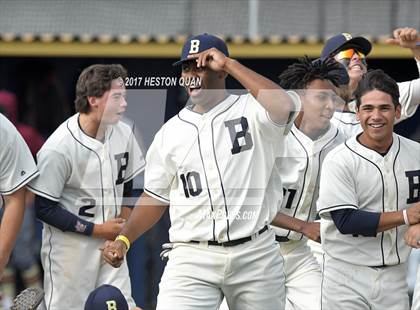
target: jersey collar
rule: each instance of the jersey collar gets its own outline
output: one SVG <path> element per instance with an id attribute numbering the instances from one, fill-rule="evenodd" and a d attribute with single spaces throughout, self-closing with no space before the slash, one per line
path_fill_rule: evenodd
<path id="1" fill-rule="evenodd" d="M 365 146 L 358 141 L 356 137 L 360 135 L 356 135 L 349 139 L 347 143 L 346 143 L 348 147 L 357 153 L 375 162 L 376 161 L 380 161 L 387 160 L 390 158 L 394 158 L 396 154 L 398 149 L 399 139 L 397 134 L 393 133 L 393 142 L 386 155 L 384 156 L 376 151 Z"/>
<path id="2" fill-rule="evenodd" d="M 224 100 L 205 113 L 201 114 L 194 111 L 189 107 L 186 107 L 182 109 L 179 113 L 179 117 L 182 117 L 181 118 L 197 124 L 203 121 L 210 119 L 210 120 L 221 111 L 225 109 L 231 105 L 236 101 L 238 97 L 237 95 L 232 95 L 232 94 L 228 96 Z"/>
<path id="3" fill-rule="evenodd" d="M 77 113 L 71 117 L 68 122 L 68 128 L 72 134 L 72 136 L 85 146 L 91 149 L 97 150 L 102 149 L 105 143 L 109 140 L 112 135 L 113 130 L 113 126 L 108 127 L 105 133 L 105 137 L 103 142 L 92 137 L 88 135 L 84 132 L 80 126 L 79 121 L 79 113 Z"/>
<path id="4" fill-rule="evenodd" d="M 295 136 L 301 143 L 304 148 L 310 153 L 316 154 L 317 153 L 323 149 L 330 141 L 336 137 L 338 133 L 338 129 L 337 128 L 334 124 L 330 123 L 330 126 L 327 132 L 326 132 L 316 140 L 313 140 L 297 128 L 295 124 L 293 124 L 292 129 L 291 129 Z"/>

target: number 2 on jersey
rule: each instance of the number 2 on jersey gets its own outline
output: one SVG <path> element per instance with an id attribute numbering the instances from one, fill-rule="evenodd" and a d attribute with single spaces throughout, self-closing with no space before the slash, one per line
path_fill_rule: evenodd
<path id="1" fill-rule="evenodd" d="M 85 206 L 80 207 L 78 215 L 92 218 L 96 215 L 93 213 L 86 212 L 86 211 L 95 207 L 96 206 L 96 202 L 95 199 L 89 198 L 82 198 L 81 201 L 84 205 Z"/>

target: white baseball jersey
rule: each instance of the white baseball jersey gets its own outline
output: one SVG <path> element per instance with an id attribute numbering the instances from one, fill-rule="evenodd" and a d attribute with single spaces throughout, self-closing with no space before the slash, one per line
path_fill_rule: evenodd
<path id="1" fill-rule="evenodd" d="M 314 221 L 316 216 L 316 203 L 318 195 L 319 185 L 319 179 L 322 163 L 326 155 L 330 151 L 335 147 L 345 141 L 344 135 L 332 124 L 325 134 L 314 141 L 303 133 L 294 125 L 286 139 L 285 146 L 285 155 L 281 160 L 279 169 L 283 187 L 283 193 L 284 197 L 281 206 L 281 212 L 289 216 L 305 221 Z M 276 235 L 286 237 L 293 240 L 300 240 L 304 237 L 303 234 L 273 226 Z"/>
<path id="2" fill-rule="evenodd" d="M 393 134 L 393 143 L 388 153 L 384 156 L 362 145 L 353 137 L 329 153 L 325 159 L 321 175 L 320 195 L 317 206 L 321 217 L 321 236 L 323 248 L 330 257 L 356 265 L 369 266 L 395 265 L 405 262 L 410 252 L 403 239 L 407 226 L 401 226 L 379 233 L 374 237 L 355 236 L 340 234 L 330 215 L 330 211 L 348 208 L 373 212 L 389 212 L 404 209 L 419 201 L 420 189 L 420 144 L 395 134 Z"/>
<path id="3" fill-rule="evenodd" d="M 283 200 L 280 211 L 289 216 L 305 221 L 314 221 L 316 216 L 316 203 L 318 196 L 321 167 L 325 156 L 335 147 L 345 141 L 344 134 L 337 129 L 334 125 L 330 124 L 328 131 L 314 141 L 293 125 L 291 132 L 286 138 L 285 145 L 285 157 L 280 160 L 280 171 L 283 187 Z M 272 226 L 277 236 L 286 237 L 292 241 L 280 242 L 280 252 L 284 259 L 286 282 L 286 309 L 320 309 L 321 289 L 321 273 L 320 268 L 310 249 L 306 244 L 306 238 L 301 233 Z"/>
<path id="4" fill-rule="evenodd" d="M 420 77 L 414 80 L 397 83 L 399 90 L 400 95 L 399 100 L 401 107 L 401 115 L 400 119 L 397 119 L 396 122 L 397 123 L 406 119 L 414 115 L 420 102 Z M 356 118 L 356 105 L 354 100 L 348 104 L 351 111 L 336 111 L 333 116 L 331 122 L 337 126 L 340 130 L 344 132 L 346 136 L 350 137 L 357 134 L 362 132 L 362 127 L 361 129 L 360 123 Z M 416 61 L 417 67 L 420 76 L 420 61 Z"/>
<path id="5" fill-rule="evenodd" d="M 157 134 L 147 153 L 145 177 L 145 192 L 157 199 L 169 204 L 171 221 L 170 238 L 172 242 L 204 241 L 211 240 L 222 242 L 234 240 L 252 235 L 271 222 L 278 210 L 278 201 L 282 199 L 280 176 L 274 163 L 284 149 L 283 141 L 289 125 L 293 122 L 294 116 L 285 127 L 271 121 L 266 111 L 251 94 L 241 96 L 231 95 L 205 114 L 197 113 L 186 107 L 179 114 L 168 121 Z M 300 106 L 299 97 L 293 93 L 296 105 Z"/>
<path id="6" fill-rule="evenodd" d="M 104 143 L 87 135 L 80 129 L 78 121 L 79 114 L 75 114 L 62 124 L 48 139 L 37 155 L 40 177 L 29 184 L 30 189 L 38 195 L 59 203 L 64 208 L 88 221 L 96 223 L 102 223 L 109 219 L 114 218 L 120 213 L 124 183 L 131 180 L 144 169 L 145 163 L 140 149 L 134 137 L 133 128 L 123 122 L 107 127 Z"/>
<path id="7" fill-rule="evenodd" d="M 7 195 L 11 194 L 27 184 L 27 183 L 38 175 L 38 170 L 28 147 L 20 134 L 10 121 L 0 113 L 0 141 L 1 145 L 0 152 L 0 195 Z M 0 199 L 0 208 L 2 205 L 2 199 Z"/>
<path id="8" fill-rule="evenodd" d="M 109 126 L 106 131 L 103 143 L 85 134 L 78 125 L 79 114 L 75 114 L 62 124 L 57 129 L 48 139 L 37 155 L 40 176 L 29 184 L 29 188 L 38 195 L 57 202 L 63 208 L 88 221 L 95 223 L 102 223 L 119 215 L 121 210 L 124 183 L 132 179 L 143 170 L 145 163 L 133 133 L 133 128 L 122 122 Z M 126 262 L 118 269 L 113 268 L 103 262 L 99 249 L 104 240 L 70 232 L 63 232 L 51 225 L 44 223 L 41 257 L 41 261 L 45 271 L 44 286 L 45 295 L 43 307 L 49 310 L 59 310 L 65 305 L 69 308 L 79 309 L 83 306 L 90 292 L 102 284 L 111 284 L 121 289 L 131 308 L 136 306 L 131 296 L 131 287 Z M 84 230 L 82 223 L 80 229 Z"/>

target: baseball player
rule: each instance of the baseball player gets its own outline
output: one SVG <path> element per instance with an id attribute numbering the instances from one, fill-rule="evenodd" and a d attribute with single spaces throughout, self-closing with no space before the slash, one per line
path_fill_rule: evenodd
<path id="1" fill-rule="evenodd" d="M 287 94 L 276 84 L 247 68 L 229 57 L 227 47 L 221 39 L 207 33 L 190 38 L 184 45 L 181 60 L 175 64 L 181 64 L 183 78 L 199 77 L 202 84 L 186 88 L 190 97 L 190 103 L 158 131 L 146 155 L 145 191 L 120 235 L 104 251 L 104 258 L 116 268 L 122 262 L 131 242 L 147 230 L 158 220 L 169 205 L 171 224 L 169 235 L 174 247 L 168 254 L 169 259 L 160 283 L 157 309 L 217 309 L 224 294 L 230 309 L 284 309 L 284 287 L 283 264 L 276 245 L 273 232 L 268 226 L 277 212 L 277 201 L 281 199 L 279 175 L 274 164 L 284 147 L 282 142 L 300 104 L 296 94 Z M 228 94 L 225 88 L 225 80 L 228 74 L 239 81 L 251 93 L 239 96 Z"/>
<path id="2" fill-rule="evenodd" d="M 351 137 L 356 134 L 361 133 L 362 129 L 360 122 L 356 119 L 355 108 L 356 104 L 353 93 L 357 86 L 363 74 L 367 73 L 367 65 L 366 56 L 370 53 L 372 46 L 368 40 L 362 37 L 353 37 L 347 33 L 343 33 L 330 38 L 326 43 L 321 54 L 321 59 L 331 58 L 332 57 L 346 67 L 350 78 L 349 87 L 342 86 L 338 89 L 338 93 L 344 101 L 338 102 L 336 111 L 331 121 L 347 137 Z M 414 115 L 420 102 L 420 77 L 411 81 L 397 83 L 400 95 L 399 101 L 401 105 L 401 117 L 395 121 L 397 123 Z M 420 75 L 420 49 L 416 44 L 418 37 L 417 31 L 412 28 L 398 28 L 393 32 L 394 38 L 388 40 L 388 44 L 397 44 L 404 48 L 410 48 L 416 61 L 417 66 Z M 322 261 L 322 250 L 318 244 L 309 239 L 308 243 L 316 257 L 318 261 Z"/>
<path id="3" fill-rule="evenodd" d="M 342 127 L 347 133 L 347 137 L 361 132 L 361 128 L 354 112 L 355 110 L 354 92 L 361 78 L 367 71 L 367 65 L 366 56 L 370 53 L 372 46 L 368 40 L 362 37 L 353 37 L 347 33 L 343 33 L 332 37 L 326 43 L 321 53 L 321 60 L 332 57 L 346 67 L 350 78 L 349 87 L 347 91 L 342 91 L 341 95 L 348 104 L 342 104 L 333 116 L 332 121 L 337 127 Z M 414 115 L 420 102 L 420 77 L 411 81 L 397 83 L 399 88 L 401 109 L 401 116 L 398 122 Z M 387 39 L 388 44 L 398 45 L 404 48 L 408 48 L 412 51 L 420 76 L 420 46 L 416 46 L 416 42 L 420 40 L 417 30 L 410 28 L 399 28 L 393 31 L 394 38 Z"/>
<path id="4" fill-rule="evenodd" d="M 44 268 L 44 307 L 49 310 L 62 309 L 64 304 L 68 309 L 81 309 L 91 291 L 102 284 L 111 284 L 119 288 L 127 298 L 130 308 L 136 307 L 132 298 L 128 270 L 125 262 L 120 270 L 114 269 L 102 261 L 99 249 L 105 240 L 112 240 L 118 235 L 130 213 L 130 208 L 121 205 L 123 196 L 130 195 L 133 178 L 143 170 L 145 163 L 133 133 L 133 127 L 120 121 L 127 105 L 123 80 L 127 71 L 120 65 L 93 65 L 83 70 L 77 81 L 75 107 L 78 112 L 63 123 L 48 139 L 37 155 L 40 177 L 29 185 L 31 190 L 36 194 L 36 211 L 38 218 L 44 222 L 41 256 L 41 261 Z"/>
<path id="5" fill-rule="evenodd" d="M 321 274 L 320 267 L 307 244 L 308 238 L 320 243 L 320 224 L 314 222 L 316 213 L 316 203 L 318 195 L 319 177 L 322 163 L 327 153 L 345 140 L 345 136 L 330 121 L 335 110 L 336 92 L 339 86 L 348 84 L 349 78 L 345 68 L 333 60 L 317 61 L 312 62 L 307 58 L 302 58 L 290 66 L 279 76 L 281 88 L 290 89 L 297 89 L 302 102 L 302 109 L 299 113 L 291 129 L 291 133 L 286 138 L 285 156 L 280 160 L 280 174 L 282 179 L 284 199 L 281 205 L 281 212 L 277 214 L 272 224 L 282 228 L 275 227 L 276 239 L 280 245 L 280 252 L 284 259 L 284 264 L 286 279 L 286 309 L 320 309 L 321 303 Z"/>
<path id="6" fill-rule="evenodd" d="M 1 302 L 5 308 L 9 308 L 9 306 L 16 295 L 17 287 L 16 272 L 19 271 L 24 287 L 42 287 L 41 273 L 41 269 L 38 262 L 39 256 L 35 231 L 35 214 L 33 205 L 34 195 L 31 191 L 26 191 L 25 196 L 25 211 L 23 221 L 15 243 L 14 249 L 11 253 L 7 267 L 4 269 L 3 276 L 0 288 Z M 34 128 L 25 124 L 18 122 L 18 104 L 16 95 L 10 91 L 0 90 L 0 112 L 4 114 L 13 124 L 21 135 L 28 147 L 33 158 L 42 146 L 45 140 Z M 2 215 L 2 209 L 0 209 L 0 218 Z"/>
<path id="7" fill-rule="evenodd" d="M 393 133 L 394 119 L 400 117 L 399 93 L 397 83 L 380 70 L 373 70 L 364 75 L 355 93 L 357 108 L 357 116 L 364 131 L 337 147 L 326 156 L 321 174 L 319 199 L 317 205 L 321 218 L 321 235 L 322 245 L 325 252 L 322 285 L 322 309 L 408 309 L 409 305 L 405 263 L 411 250 L 404 243 L 403 237 L 408 225 L 420 222 L 420 209 L 418 185 L 420 174 L 420 144 Z"/>
<path id="8" fill-rule="evenodd" d="M 21 136 L 11 122 L 4 116 L 0 112 L 0 139 L 1 143 L 0 154 L 0 208 L 4 208 L 4 212 L 1 219 L 0 230 L 0 280 L 11 253 L 23 219 L 25 208 L 25 186 L 38 175 L 38 170 L 28 147 Z"/>

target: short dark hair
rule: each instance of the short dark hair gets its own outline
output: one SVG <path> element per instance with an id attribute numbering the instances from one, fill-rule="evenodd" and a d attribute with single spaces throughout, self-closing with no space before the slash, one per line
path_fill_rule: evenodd
<path id="1" fill-rule="evenodd" d="M 377 90 L 382 91 L 390 95 L 393 103 L 396 108 L 399 104 L 399 89 L 397 84 L 395 80 L 393 79 L 383 71 L 379 69 L 371 70 L 364 74 L 358 85 L 354 95 L 356 99 L 356 105 L 359 109 L 361 102 L 361 97 L 368 92 L 376 89 Z"/>
<path id="2" fill-rule="evenodd" d="M 84 69 L 78 79 L 76 86 L 76 91 L 75 108 L 77 112 L 84 113 L 88 113 L 90 109 L 88 99 L 89 96 L 100 97 L 107 91 L 111 89 L 111 85 L 112 81 L 118 78 L 126 79 L 127 75 L 127 71 L 121 64 L 94 64 Z"/>
<path id="3" fill-rule="evenodd" d="M 306 56 L 302 58 L 299 58 L 297 62 L 291 65 L 278 76 L 280 80 L 279 85 L 285 89 L 306 89 L 311 82 L 318 79 L 323 80 L 328 80 L 336 86 L 339 86 L 340 82 L 340 77 L 337 73 L 340 69 L 341 64 L 330 58 L 323 60 L 312 61 Z"/>

